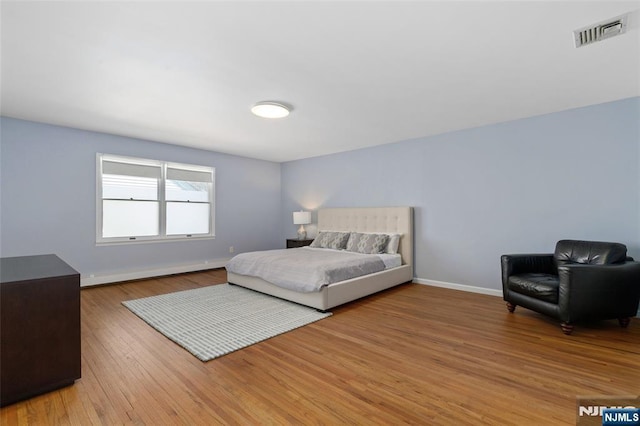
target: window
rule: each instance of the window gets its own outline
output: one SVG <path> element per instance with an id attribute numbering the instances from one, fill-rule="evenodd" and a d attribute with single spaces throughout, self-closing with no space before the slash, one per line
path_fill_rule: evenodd
<path id="1" fill-rule="evenodd" d="M 97 158 L 97 243 L 148 241 L 209 237 L 214 237 L 214 192 L 215 168 L 99 154 Z"/>

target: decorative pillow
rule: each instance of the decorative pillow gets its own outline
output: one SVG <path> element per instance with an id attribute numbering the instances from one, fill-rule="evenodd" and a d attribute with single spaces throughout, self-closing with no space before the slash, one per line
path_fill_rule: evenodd
<path id="1" fill-rule="evenodd" d="M 346 232 L 327 232 L 321 231 L 314 240 L 309 247 L 324 248 L 328 248 L 332 249 L 341 250 L 345 249 L 349 238 L 350 234 Z"/>
<path id="2" fill-rule="evenodd" d="M 368 254 L 375 254 L 384 253 L 390 237 L 386 234 L 351 233 L 348 240 L 346 250 L 349 251 Z"/>
<path id="3" fill-rule="evenodd" d="M 390 233 L 388 234 L 384 234 L 389 236 L 388 242 L 382 253 L 393 254 L 398 254 L 399 245 L 402 234 L 394 233 Z M 381 234 L 383 233 L 369 232 L 360 232 L 363 234 Z"/>

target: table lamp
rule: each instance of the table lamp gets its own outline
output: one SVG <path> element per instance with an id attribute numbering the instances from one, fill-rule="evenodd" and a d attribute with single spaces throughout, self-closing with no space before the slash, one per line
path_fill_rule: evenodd
<path id="1" fill-rule="evenodd" d="M 300 226 L 297 232 L 299 241 L 300 240 L 306 239 L 306 231 L 303 225 L 311 223 L 311 212 L 300 211 L 298 212 L 293 212 L 293 223 Z"/>

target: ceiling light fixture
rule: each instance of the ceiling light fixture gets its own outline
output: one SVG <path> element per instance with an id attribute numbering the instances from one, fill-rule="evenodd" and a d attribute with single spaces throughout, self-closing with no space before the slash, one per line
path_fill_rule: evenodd
<path id="1" fill-rule="evenodd" d="M 290 112 L 290 107 L 281 103 L 272 101 L 262 101 L 257 103 L 251 108 L 251 112 L 256 115 L 263 118 L 282 118 L 288 116 Z"/>

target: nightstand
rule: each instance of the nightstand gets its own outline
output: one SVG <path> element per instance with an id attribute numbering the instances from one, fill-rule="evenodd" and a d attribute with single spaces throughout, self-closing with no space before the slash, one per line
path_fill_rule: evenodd
<path id="1" fill-rule="evenodd" d="M 287 239 L 286 242 L 286 247 L 287 249 L 292 248 L 297 248 L 301 247 L 308 246 L 312 243 L 313 239 L 306 239 L 302 240 L 294 239 Z"/>

